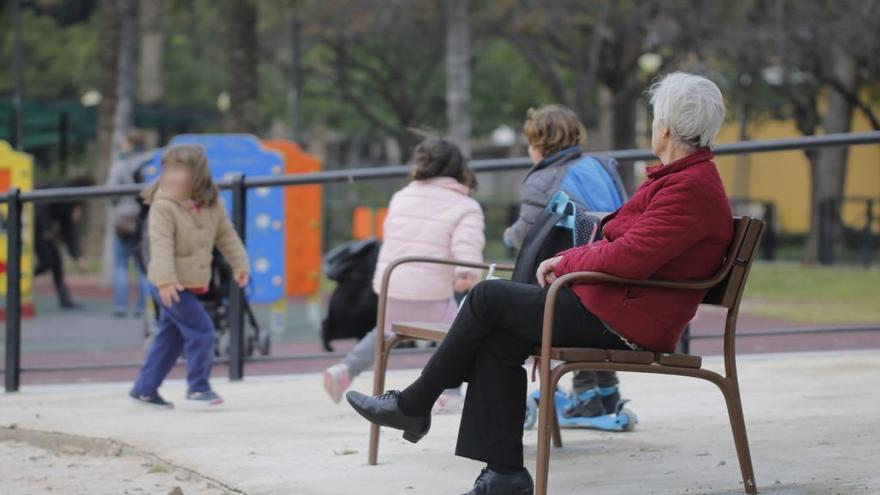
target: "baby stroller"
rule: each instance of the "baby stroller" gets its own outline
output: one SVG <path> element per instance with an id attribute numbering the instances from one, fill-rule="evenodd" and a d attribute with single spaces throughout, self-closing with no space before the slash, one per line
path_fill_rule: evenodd
<path id="1" fill-rule="evenodd" d="M 212 321 L 215 331 L 215 356 L 224 357 L 229 355 L 231 338 L 230 325 L 228 317 L 230 284 L 233 283 L 232 271 L 231 267 L 219 251 L 214 248 L 211 266 L 211 278 L 206 292 L 197 295 Z M 264 356 L 269 354 L 271 349 L 270 333 L 262 331 L 247 298 L 242 301 L 245 322 L 244 335 L 244 350 L 246 356 L 252 356 L 257 349 Z M 141 210 L 138 220 L 138 233 L 137 244 L 134 250 L 137 264 L 146 274 L 148 255 L 145 232 L 149 207 L 141 201 Z M 158 321 L 162 307 L 161 303 L 152 296 L 155 319 Z"/>
<path id="2" fill-rule="evenodd" d="M 197 295 L 214 324 L 216 341 L 215 354 L 218 358 L 228 356 L 230 347 L 231 335 L 228 317 L 230 284 L 233 283 L 231 267 L 219 251 L 214 249 L 211 267 L 211 279 L 209 283 L 207 292 Z M 270 333 L 262 331 L 247 298 L 243 299 L 243 309 L 245 322 L 244 335 L 244 341 L 245 355 L 252 356 L 257 349 L 262 356 L 269 355 L 271 348 Z M 160 304 L 154 300 L 154 304 L 157 308 L 156 314 L 158 318 Z"/>

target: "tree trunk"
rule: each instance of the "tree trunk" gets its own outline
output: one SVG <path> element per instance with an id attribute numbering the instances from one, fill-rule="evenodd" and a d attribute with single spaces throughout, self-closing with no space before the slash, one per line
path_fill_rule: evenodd
<path id="1" fill-rule="evenodd" d="M 291 64 L 289 73 L 288 92 L 288 109 L 290 132 L 290 136 L 292 140 L 302 143 L 300 111 L 301 104 L 300 100 L 301 92 L 301 74 L 302 62 L 301 37 L 302 25 L 299 16 L 299 12 L 295 12 L 292 17 L 290 24 L 290 34 Z"/>
<path id="2" fill-rule="evenodd" d="M 446 101 L 450 140 L 459 145 L 466 157 L 470 155 L 470 140 L 471 124 L 469 108 L 470 98 L 470 66 L 471 50 L 469 20 L 469 0 L 449 0 L 447 4 L 446 45 Z"/>
<path id="3" fill-rule="evenodd" d="M 751 168 L 750 161 L 751 155 L 747 154 L 739 154 L 735 156 L 734 175 L 732 196 L 740 198 L 748 198 L 750 194 Z M 748 129 L 750 110 L 751 93 L 747 90 L 741 91 L 738 99 L 737 110 L 738 136 L 739 141 L 743 142 L 750 139 Z"/>
<path id="4" fill-rule="evenodd" d="M 97 158 L 98 168 L 95 172 L 98 178 L 105 178 L 112 158 L 114 116 L 116 112 L 117 96 L 117 77 L 119 62 L 119 46 L 120 30 L 118 5 L 117 0 L 100 0 L 98 7 L 98 46 L 97 63 L 98 67 L 97 84 L 101 98 L 98 110 L 97 138 L 98 154 Z"/>
<path id="5" fill-rule="evenodd" d="M 116 86 L 116 95 L 117 99 L 113 122 L 113 144 L 111 157 L 116 156 L 119 152 L 125 132 L 133 125 L 134 95 L 135 65 L 137 57 L 137 38 L 138 34 L 137 11 L 137 3 L 133 0 L 117 0 L 119 25 L 118 68 Z M 101 176 L 102 183 L 106 178 L 106 174 Z"/>
<path id="6" fill-rule="evenodd" d="M 840 208 L 840 202 L 844 192 L 848 153 L 848 146 L 821 148 L 816 155 L 816 159 L 811 161 L 811 220 L 804 253 L 804 263 L 830 263 L 831 259 L 826 250 L 826 256 L 820 257 L 823 248 L 820 234 L 822 225 L 820 211 L 821 205 L 826 204 L 833 222 L 824 231 L 832 237 L 826 237 L 825 248 L 830 248 L 839 229 L 838 223 Z M 826 134 L 850 131 L 854 107 L 851 101 L 837 91 L 828 91 L 827 107 L 822 123 L 823 130 Z M 842 46 L 834 45 L 835 55 L 832 68 L 832 75 L 848 92 L 857 93 L 859 84 L 857 62 Z"/>
<path id="7" fill-rule="evenodd" d="M 227 87 L 230 103 L 227 118 L 227 128 L 230 132 L 256 134 L 258 130 L 257 70 L 258 58 L 258 46 L 256 29 L 257 17 L 257 8 L 254 0 L 229 0 L 227 7 L 227 37 L 228 41 L 227 76 Z"/>
<path id="8" fill-rule="evenodd" d="M 636 148 L 636 104 L 638 100 L 637 96 L 626 89 L 627 85 L 622 88 L 612 88 L 603 83 L 599 87 L 599 123 L 596 139 L 591 139 L 591 147 L 600 150 L 618 150 Z M 632 163 L 620 163 L 618 169 L 625 187 L 630 194 L 634 191 L 636 179 Z"/>
<path id="9" fill-rule="evenodd" d="M 147 105 L 155 105 L 160 103 L 163 97 L 163 84 L 162 55 L 164 40 L 164 0 L 142 0 L 140 4 L 141 35 L 140 58 L 140 69 L 138 89 L 141 102 Z"/>
<path id="10" fill-rule="evenodd" d="M 100 169 L 97 178 L 98 183 L 105 182 L 114 164 L 114 158 L 119 155 L 126 130 L 133 126 L 135 64 L 137 53 L 138 24 L 137 19 L 137 2 L 133 0 L 115 0 L 117 10 L 118 32 L 117 65 L 115 87 L 116 91 L 116 102 L 113 114 L 110 160 L 105 168 Z M 112 224 L 106 219 L 111 218 L 111 202 L 106 202 L 103 208 L 92 208 L 87 230 L 93 235 L 86 236 L 86 252 L 102 252 L 102 275 L 105 282 L 109 284 L 112 279 L 113 256 L 112 239 L 114 234 Z M 99 246 L 98 240 L 104 240 Z"/>

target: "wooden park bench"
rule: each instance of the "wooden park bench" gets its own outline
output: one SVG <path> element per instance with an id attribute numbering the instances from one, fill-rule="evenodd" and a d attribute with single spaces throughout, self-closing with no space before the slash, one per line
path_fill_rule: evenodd
<path id="1" fill-rule="evenodd" d="M 734 235 L 722 266 L 716 274 L 705 280 L 689 282 L 626 279 L 599 272 L 579 272 L 566 274 L 552 283 L 547 294 L 543 322 L 542 345 L 535 350 L 535 358 L 539 359 L 540 391 L 536 477 L 536 495 L 547 495 L 550 439 L 557 448 L 563 446 L 555 409 L 554 394 L 559 380 L 566 373 L 578 370 L 607 370 L 685 376 L 706 380 L 717 385 L 724 396 L 746 493 L 757 493 L 741 401 L 736 369 L 735 334 L 740 302 L 757 246 L 765 228 L 764 221 L 747 217 L 736 217 L 734 221 Z M 702 367 L 702 357 L 694 355 L 656 352 L 552 347 L 552 322 L 557 293 L 562 286 L 576 283 L 614 283 L 674 290 L 709 290 L 701 303 L 727 308 L 724 336 L 724 375 Z M 392 338 L 386 341 L 383 332 L 377 332 L 377 348 L 373 394 L 384 393 L 386 369 L 391 350 L 402 342 L 418 340 L 442 342 L 449 328 L 435 323 L 392 322 Z M 380 294 L 377 328 L 384 326 L 388 284 L 394 268 L 407 263 L 433 263 L 486 269 L 489 265 L 445 259 L 407 257 L 394 260 L 384 271 Z M 379 425 L 372 424 L 370 437 L 369 464 L 377 464 Z M 496 270 L 511 271 L 513 266 L 496 264 Z M 553 367 L 552 361 L 560 362 Z"/>

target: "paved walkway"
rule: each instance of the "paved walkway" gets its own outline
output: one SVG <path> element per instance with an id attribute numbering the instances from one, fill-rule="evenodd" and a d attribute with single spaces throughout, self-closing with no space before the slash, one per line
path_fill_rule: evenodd
<path id="1" fill-rule="evenodd" d="M 380 466 L 366 466 L 367 425 L 345 405 L 334 405 L 323 395 L 317 375 L 255 376 L 239 383 L 216 382 L 215 387 L 228 399 L 224 409 L 210 412 L 187 410 L 157 411 L 133 405 L 125 398 L 126 384 L 43 385 L 26 387 L 18 394 L 0 395 L 0 427 L 17 429 L 19 439 L 33 429 L 118 441 L 224 484 L 232 493 L 263 494 L 452 494 L 466 491 L 481 465 L 452 455 L 458 420 L 457 416 L 436 416 L 431 434 L 416 445 L 407 444 L 395 433 L 387 430 L 381 441 Z M 744 402 L 759 488 L 763 494 L 880 494 L 880 432 L 877 427 L 880 410 L 880 351 L 848 351 L 831 353 L 746 356 L 740 362 Z M 620 434 L 564 430 L 565 448 L 554 452 L 551 467 L 551 494 L 742 494 L 739 471 L 720 394 L 709 384 L 689 379 L 625 374 L 623 386 L 642 422 L 633 433 Z M 391 371 L 389 386 L 404 386 L 417 371 Z M 163 393 L 170 399 L 179 399 L 184 392 L 182 382 L 167 383 Z M 535 432 L 525 432 L 527 463 L 534 463 Z M 356 381 L 356 389 L 367 390 L 369 375 Z M 713 357 L 707 365 L 716 369 L 722 363 Z"/>

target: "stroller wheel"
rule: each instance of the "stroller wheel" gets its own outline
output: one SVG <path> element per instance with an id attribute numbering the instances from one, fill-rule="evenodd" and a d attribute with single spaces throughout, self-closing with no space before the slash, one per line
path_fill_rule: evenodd
<path id="1" fill-rule="evenodd" d="M 264 333 L 266 334 L 261 335 L 259 341 L 259 351 L 261 355 L 266 356 L 270 354 L 271 346 L 271 339 L 269 333 Z"/>
<path id="2" fill-rule="evenodd" d="M 217 343 L 217 347 L 216 352 L 218 357 L 225 357 L 229 355 L 230 345 L 230 336 L 228 332 L 221 335 Z"/>

